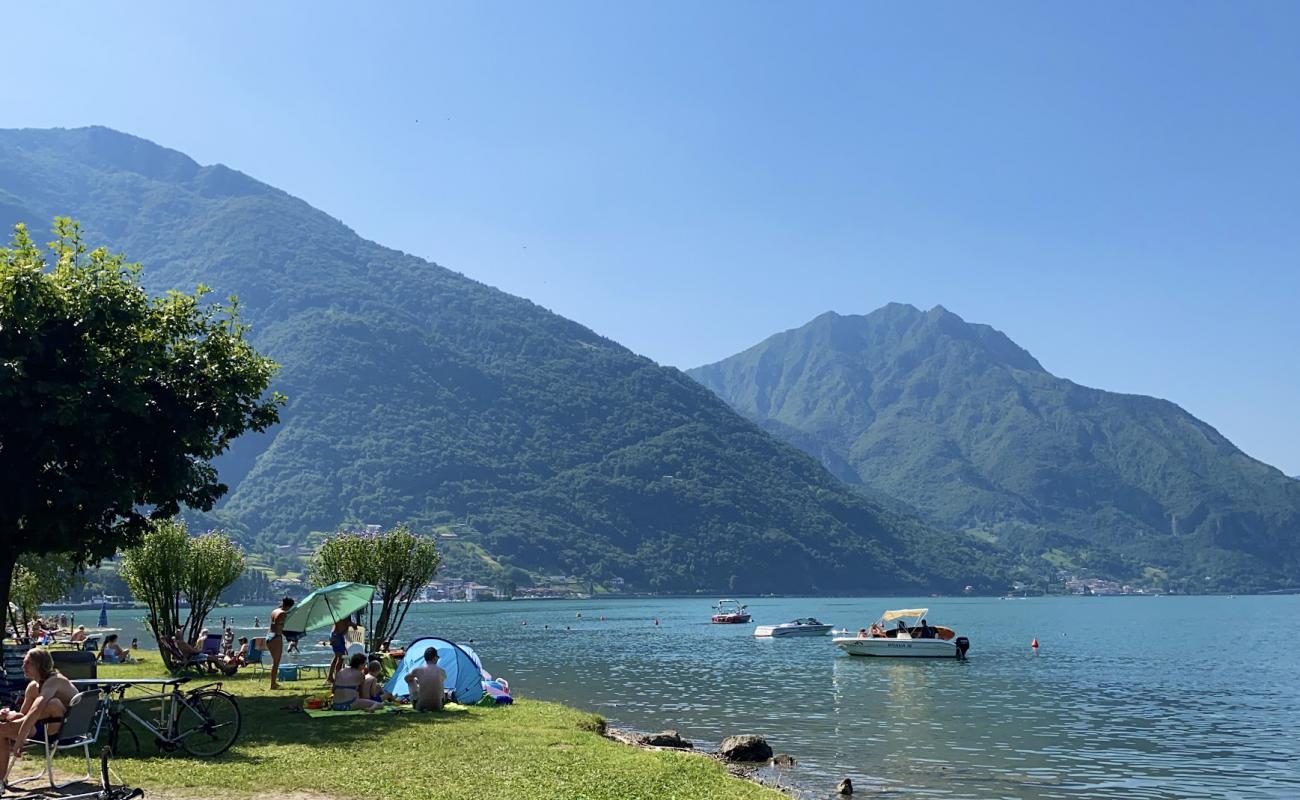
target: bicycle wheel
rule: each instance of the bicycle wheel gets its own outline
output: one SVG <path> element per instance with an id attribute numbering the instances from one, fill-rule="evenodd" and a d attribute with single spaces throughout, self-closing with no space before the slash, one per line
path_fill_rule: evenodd
<path id="1" fill-rule="evenodd" d="M 181 705 L 177 728 L 177 738 L 182 748 L 191 755 L 199 757 L 211 757 L 225 752 L 236 740 L 240 732 L 241 715 L 234 697 L 226 692 L 214 689 L 205 689 L 188 694 Z"/>
<path id="2" fill-rule="evenodd" d="M 143 755 L 138 734 L 124 721 L 117 721 L 111 730 L 108 742 L 114 758 L 134 758 Z"/>

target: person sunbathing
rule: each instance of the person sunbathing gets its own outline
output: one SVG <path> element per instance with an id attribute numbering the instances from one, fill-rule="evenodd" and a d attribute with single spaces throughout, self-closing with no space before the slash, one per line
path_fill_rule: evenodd
<path id="1" fill-rule="evenodd" d="M 249 652 L 249 641 L 247 637 L 241 637 L 238 639 L 239 647 L 227 656 L 224 662 L 227 669 L 232 671 L 246 665 Z"/>
<path id="2" fill-rule="evenodd" d="M 20 709 L 0 708 L 0 786 L 7 776 L 12 751 L 21 753 L 28 739 L 34 735 L 40 736 L 46 728 L 51 735 L 58 732 L 60 723 L 77 692 L 73 684 L 56 669 L 51 654 L 43 648 L 38 647 L 27 651 L 22 664 L 23 673 L 30 681 L 24 693 Z"/>
<path id="3" fill-rule="evenodd" d="M 205 666 L 210 673 L 220 671 L 226 674 L 233 674 L 235 668 L 228 667 L 221 661 L 219 657 L 205 652 L 189 643 L 179 636 L 172 636 L 171 641 L 176 651 L 182 658 L 182 663 L 200 665 Z M 203 641 L 206 637 L 206 630 L 201 632 L 199 641 Z"/>
<path id="4" fill-rule="evenodd" d="M 359 710 L 371 711 L 382 706 L 382 701 L 378 702 L 362 695 L 362 688 L 367 675 L 364 669 L 366 665 L 366 658 L 364 654 L 358 653 L 352 656 L 347 665 L 338 671 L 334 677 L 332 709 L 336 711 Z"/>

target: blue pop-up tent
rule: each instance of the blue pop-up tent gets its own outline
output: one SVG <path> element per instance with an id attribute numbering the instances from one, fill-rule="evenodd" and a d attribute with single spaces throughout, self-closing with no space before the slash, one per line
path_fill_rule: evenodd
<path id="1" fill-rule="evenodd" d="M 400 697 L 409 697 L 410 691 L 405 679 L 409 671 L 425 663 L 425 652 L 430 646 L 438 650 L 438 664 L 447 674 L 445 688 L 454 702 L 466 705 L 477 703 L 483 694 L 481 661 L 472 648 L 437 637 L 424 637 L 415 640 L 408 645 L 404 656 L 385 686 L 385 692 Z"/>

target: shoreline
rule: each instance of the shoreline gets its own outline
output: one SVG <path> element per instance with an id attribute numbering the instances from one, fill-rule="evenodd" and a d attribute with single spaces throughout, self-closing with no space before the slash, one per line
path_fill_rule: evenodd
<path id="1" fill-rule="evenodd" d="M 607 726 L 601 734 L 606 738 L 635 749 L 650 751 L 664 751 L 689 755 L 713 761 L 721 765 L 733 777 L 776 792 L 792 800 L 801 800 L 808 795 L 802 790 L 789 786 L 762 774 L 765 769 L 780 769 L 771 762 L 730 762 L 715 751 L 693 748 L 679 748 L 660 746 L 644 743 L 639 738 L 647 732 L 630 729 Z"/>
<path id="2" fill-rule="evenodd" d="M 269 689 L 267 672 L 242 671 L 234 676 L 193 677 L 191 687 L 217 681 L 236 698 L 242 722 L 238 738 L 228 754 L 197 760 L 180 753 L 159 753 L 151 747 L 133 757 L 125 755 L 112 759 L 113 784 L 136 787 L 165 800 L 213 797 L 256 800 L 366 800 L 375 797 L 493 798 L 497 800 L 565 800 L 579 796 L 593 800 L 619 800 L 708 797 L 723 800 L 779 800 L 790 795 L 734 772 L 715 758 L 696 758 L 633 747 L 609 735 L 605 718 L 561 703 L 517 697 L 513 705 L 457 706 L 434 715 L 405 710 L 397 713 L 314 718 L 300 712 L 307 698 L 328 690 L 317 680 L 286 681 L 278 692 Z M 129 665 L 101 665 L 100 680 L 152 678 L 165 674 L 156 651 L 144 651 L 147 662 Z M 32 750 L 15 774 L 25 775 L 39 768 L 40 754 Z M 55 766 L 66 772 L 76 766 L 73 756 L 63 756 Z M 344 774 L 348 780 L 320 780 Z M 94 751 L 108 742 L 102 738 Z"/>

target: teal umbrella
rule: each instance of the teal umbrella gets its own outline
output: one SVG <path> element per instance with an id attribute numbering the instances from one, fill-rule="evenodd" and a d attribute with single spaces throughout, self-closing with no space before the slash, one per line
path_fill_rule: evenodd
<path id="1" fill-rule="evenodd" d="M 305 632 L 311 630 L 328 627 L 369 605 L 376 588 L 370 585 L 350 582 L 340 582 L 314 590 L 296 604 L 283 621 L 283 629 L 287 631 Z"/>

